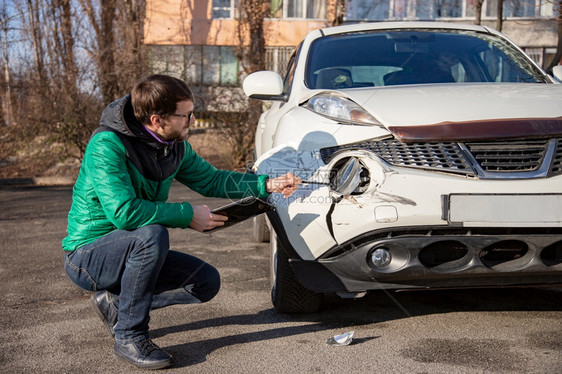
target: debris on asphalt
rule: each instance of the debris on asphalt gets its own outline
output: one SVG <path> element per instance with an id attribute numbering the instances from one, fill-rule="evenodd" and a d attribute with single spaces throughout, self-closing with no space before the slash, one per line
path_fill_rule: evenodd
<path id="1" fill-rule="evenodd" d="M 340 335 L 336 335 L 332 337 L 331 337 L 327 340 L 326 344 L 332 346 L 345 346 L 351 344 L 353 339 L 354 331 L 351 331 Z"/>

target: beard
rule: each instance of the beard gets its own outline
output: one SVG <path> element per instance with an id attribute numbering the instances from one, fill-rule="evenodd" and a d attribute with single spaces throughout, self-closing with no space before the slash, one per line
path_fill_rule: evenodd
<path id="1" fill-rule="evenodd" d="M 189 127 L 190 129 L 189 123 L 181 127 L 174 126 L 168 122 L 165 127 L 162 128 L 163 132 L 162 136 L 163 140 L 167 141 L 182 142 L 186 140 L 189 136 Z"/>

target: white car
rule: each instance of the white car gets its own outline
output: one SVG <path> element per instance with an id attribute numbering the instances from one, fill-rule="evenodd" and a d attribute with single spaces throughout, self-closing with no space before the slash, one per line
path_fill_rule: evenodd
<path id="1" fill-rule="evenodd" d="M 311 312 L 320 309 L 324 293 L 335 293 L 343 297 L 359 297 L 371 290 L 533 285 L 562 283 L 562 102 L 561 67 L 556 67 L 552 78 L 503 35 L 487 27 L 443 23 L 397 22 L 348 25 L 312 31 L 295 50 L 284 79 L 272 71 L 253 72 L 242 84 L 248 97 L 272 102 L 257 124 L 254 171 L 275 176 L 291 171 L 306 180 L 292 197 L 270 196 L 275 209 L 267 215 L 271 229 L 273 305 L 280 312 Z M 265 230 L 256 219 L 256 233 Z"/>

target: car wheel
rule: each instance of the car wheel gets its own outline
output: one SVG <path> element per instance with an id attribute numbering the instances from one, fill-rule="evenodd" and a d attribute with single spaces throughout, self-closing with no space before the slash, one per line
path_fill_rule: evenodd
<path id="1" fill-rule="evenodd" d="M 254 240 L 261 243 L 270 241 L 270 230 L 266 214 L 261 214 L 253 218 L 253 234 Z"/>
<path id="2" fill-rule="evenodd" d="M 277 236 L 272 232 L 270 243 L 271 243 L 271 279 L 272 287 L 271 294 L 272 302 L 276 311 L 280 313 L 311 313 L 316 312 L 321 308 L 323 296 L 321 293 L 316 293 L 304 287 L 297 279 L 289 263 L 288 258 L 280 243 L 277 239 Z"/>

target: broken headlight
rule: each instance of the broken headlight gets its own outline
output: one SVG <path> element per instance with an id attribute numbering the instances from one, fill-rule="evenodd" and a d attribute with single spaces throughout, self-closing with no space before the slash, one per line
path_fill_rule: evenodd
<path id="1" fill-rule="evenodd" d="M 362 194 L 368 187 L 370 180 L 369 171 L 359 159 L 355 157 L 347 157 L 338 161 L 333 167 L 330 180 L 330 184 L 333 190 L 342 195 Z"/>

